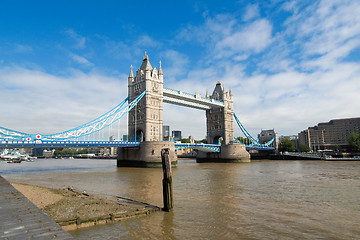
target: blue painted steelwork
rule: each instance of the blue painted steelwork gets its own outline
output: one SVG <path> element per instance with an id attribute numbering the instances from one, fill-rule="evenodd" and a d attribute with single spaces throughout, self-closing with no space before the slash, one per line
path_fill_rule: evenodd
<path id="1" fill-rule="evenodd" d="M 75 128 L 64 132 L 48 135 L 41 136 L 43 140 L 61 140 L 77 138 L 84 136 L 86 136 L 99 131 L 111 125 L 117 121 L 130 111 L 142 98 L 145 95 L 146 91 L 145 91 L 132 101 L 132 102 L 125 106 L 122 105 L 129 99 L 127 98 L 121 103 L 110 111 L 94 120 Z"/>
<path id="2" fill-rule="evenodd" d="M 46 140 L 24 141 L 8 140 L 10 141 L 1 141 L 0 144 L 0 148 L 32 148 L 37 147 L 41 148 L 60 147 L 80 147 L 84 148 L 89 147 L 138 147 L 140 144 L 140 142 L 117 141 L 59 141 L 61 140 L 56 141 L 56 140 L 52 141 Z"/>
<path id="3" fill-rule="evenodd" d="M 47 135 L 38 135 L 24 133 L 0 127 L 0 140 L 9 140 L 24 141 L 47 140 L 51 140 L 56 141 L 72 139 L 81 137 L 86 136 L 99 131 L 111 125 L 117 121 L 130 111 L 142 98 L 146 93 L 145 91 L 141 94 L 130 103 L 126 105 L 124 104 L 128 101 L 128 97 L 124 100 L 118 105 L 106 113 L 99 117 L 87 123 L 77 127 L 70 130 L 59 133 Z"/>
<path id="4" fill-rule="evenodd" d="M 0 139 L 8 140 L 17 139 L 22 139 L 31 138 L 32 135 L 30 134 L 25 133 L 9 129 L 1 127 L 0 128 Z"/>
<path id="5" fill-rule="evenodd" d="M 177 143 L 179 144 L 175 144 L 175 150 L 181 149 L 192 148 L 200 148 L 212 151 L 213 152 L 220 152 L 220 144 L 193 144 L 181 143 Z M 245 145 L 247 151 L 248 150 L 275 150 L 275 147 L 263 146 Z M 234 143 L 232 144 L 236 144 L 238 143 Z M 242 143 L 241 143 L 239 144 L 244 144 Z"/>
<path id="6" fill-rule="evenodd" d="M 190 148 L 201 148 L 215 152 L 220 152 L 220 145 L 218 144 L 203 144 L 197 143 L 193 144 L 187 143 L 175 143 L 175 150 Z"/>
<path id="7" fill-rule="evenodd" d="M 84 148 L 99 147 L 140 147 L 140 142 L 117 141 L 59 141 L 61 140 L 55 141 L 44 140 L 26 141 L 8 140 L 4 140 L 0 142 L 0 148 L 35 148 L 68 147 L 80 147 Z M 192 148 L 201 148 L 209 151 L 216 152 L 220 152 L 220 144 L 196 144 L 180 143 L 176 143 L 175 146 L 175 150 L 181 149 Z M 245 147 L 248 150 L 273 150 L 276 149 L 272 147 L 256 146 L 251 146 L 249 145 Z"/>
<path id="8" fill-rule="evenodd" d="M 257 146 L 246 145 L 246 150 L 270 150 L 272 151 L 276 149 L 273 147 Z"/>
<path id="9" fill-rule="evenodd" d="M 258 149 L 267 150 L 273 150 L 276 148 L 272 147 L 268 147 L 274 142 L 275 138 L 275 137 L 266 143 L 262 144 L 258 142 L 260 141 L 254 139 L 248 132 L 237 117 L 235 113 L 234 112 L 234 117 L 238 125 L 245 136 L 246 138 L 250 140 L 251 144 L 246 146 L 247 149 L 253 149 L 260 150 Z"/>

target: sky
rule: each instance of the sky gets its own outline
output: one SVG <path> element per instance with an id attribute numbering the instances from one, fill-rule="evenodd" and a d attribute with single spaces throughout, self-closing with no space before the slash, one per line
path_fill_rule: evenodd
<path id="1" fill-rule="evenodd" d="M 232 1 L 188 1 L 94 1 L 76 0 L 31 1 L 5 0 L 0 3 L 0 110 L 0 126 L 27 133 L 49 134 L 67 130 L 85 123 L 101 115 L 125 99 L 127 95 L 127 78 L 132 64 L 134 71 L 139 68 L 146 50 L 153 67 L 158 68 L 161 60 L 164 74 L 164 86 L 192 93 L 199 92 L 203 97 L 208 89 L 210 95 L 219 79 L 227 91 L 231 88 L 234 95 L 234 110 L 241 122 L 254 137 L 263 129 L 274 129 L 280 135 L 295 135 L 301 131 L 320 122 L 327 122 L 332 119 L 360 117 L 360 2 L 356 0 L 338 0 L 310 1 L 306 0 Z M 184 138 L 191 135 L 198 139 L 204 138 L 206 134 L 205 111 L 176 106 L 164 103 L 164 125 L 170 125 L 171 130 L 181 130 Z M 122 118 L 117 126 L 121 135 L 127 133 L 127 120 Z M 240 129 L 234 125 L 235 136 L 240 136 Z"/>

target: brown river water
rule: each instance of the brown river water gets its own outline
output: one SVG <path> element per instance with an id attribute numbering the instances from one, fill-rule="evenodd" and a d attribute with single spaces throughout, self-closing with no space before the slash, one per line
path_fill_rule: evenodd
<path id="1" fill-rule="evenodd" d="M 244 164 L 222 163 L 204 163 L 198 164 L 193 160 L 180 160 L 177 168 L 173 168 L 174 208 L 172 212 L 159 212 L 110 224 L 83 229 L 70 232 L 76 239 L 240 239 L 360 239 L 360 162 L 292 161 L 273 161 L 259 160 Z M 92 193 L 101 193 L 125 197 L 162 207 L 162 169 L 126 168 L 117 168 L 115 160 L 67 160 L 39 159 L 32 163 L 10 164 L 0 162 L 0 175 L 11 181 L 26 183 L 49 187 L 60 188 L 69 186 Z"/>

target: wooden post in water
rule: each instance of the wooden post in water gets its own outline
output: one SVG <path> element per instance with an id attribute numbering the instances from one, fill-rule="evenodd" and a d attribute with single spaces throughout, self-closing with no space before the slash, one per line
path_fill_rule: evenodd
<path id="1" fill-rule="evenodd" d="M 162 180 L 163 186 L 163 199 L 164 205 L 163 209 L 164 211 L 168 211 L 173 208 L 173 203 L 172 184 L 172 177 L 171 162 L 169 158 L 169 150 L 168 148 L 164 148 L 161 152 L 162 161 L 163 175 L 163 182 Z"/>

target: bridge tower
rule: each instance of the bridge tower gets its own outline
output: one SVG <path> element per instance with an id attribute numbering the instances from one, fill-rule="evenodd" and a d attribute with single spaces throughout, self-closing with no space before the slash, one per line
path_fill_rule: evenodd
<path id="1" fill-rule="evenodd" d="M 234 136 L 234 131 L 233 124 L 234 126 L 233 117 L 234 110 L 233 107 L 233 95 L 231 91 L 226 92 L 224 87 L 222 86 L 220 81 L 218 81 L 214 90 L 211 96 L 205 96 L 208 98 L 224 102 L 224 107 L 214 108 L 206 110 L 207 128 L 207 142 L 211 144 L 217 144 L 221 138 L 223 144 L 229 144 L 233 142 Z"/>
<path id="2" fill-rule="evenodd" d="M 241 144 L 233 144 L 234 136 L 234 120 L 233 113 L 234 115 L 233 102 L 233 95 L 230 89 L 227 93 L 225 90 L 220 81 L 218 81 L 213 92 L 211 96 L 207 93 L 205 98 L 208 98 L 224 102 L 224 107 L 214 107 L 206 110 L 207 132 L 207 143 L 214 144 L 218 144 L 220 139 L 221 144 L 220 149 L 220 153 L 216 153 L 208 152 L 198 151 L 197 158 L 197 162 L 250 162 L 250 154 L 246 150 L 245 145 Z"/>
<path id="3" fill-rule="evenodd" d="M 148 55 L 147 56 L 146 51 L 141 65 L 134 76 L 131 65 L 130 73 L 128 79 L 128 91 L 129 103 L 146 90 L 146 94 L 133 109 L 129 112 L 128 121 L 128 132 L 129 140 L 134 141 L 140 141 L 140 147 L 136 148 L 118 148 L 118 156 L 117 167 L 161 167 L 162 160 L 161 157 L 161 150 L 168 147 L 172 164 L 172 165 L 176 165 L 177 161 L 177 157 L 175 153 L 175 146 L 174 142 L 162 141 L 163 132 L 163 74 L 160 61 L 159 71 L 151 66 Z"/>
<path id="4" fill-rule="evenodd" d="M 146 90 L 146 94 L 134 108 L 129 112 L 128 125 L 128 134 L 131 140 L 144 141 L 162 141 L 162 134 L 163 118 L 162 114 L 163 108 L 163 73 L 161 67 L 161 61 L 158 72 L 156 68 L 152 68 L 148 57 L 145 53 L 141 67 L 136 72 L 135 78 L 133 74 L 132 67 L 128 78 L 128 90 L 129 102 L 133 101 L 136 97 Z"/>

